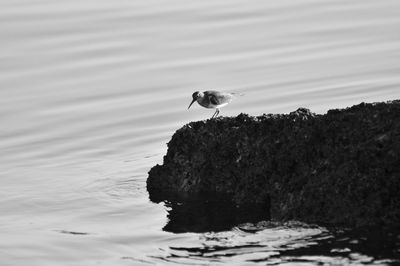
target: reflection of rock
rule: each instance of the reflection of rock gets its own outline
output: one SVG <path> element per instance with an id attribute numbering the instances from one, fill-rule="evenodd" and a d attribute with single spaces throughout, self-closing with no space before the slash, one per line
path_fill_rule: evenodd
<path id="1" fill-rule="evenodd" d="M 216 231 L 229 230 L 234 226 L 246 222 L 257 222 L 257 221 L 269 219 L 269 216 L 265 206 L 258 206 L 236 207 L 233 202 L 220 197 L 210 196 L 208 200 L 196 199 L 192 199 L 177 203 L 178 202 L 169 202 L 165 205 L 170 208 L 168 216 L 169 220 L 168 224 L 163 228 L 164 230 L 177 233 L 182 232 L 197 232 Z"/>
<path id="2" fill-rule="evenodd" d="M 387 223 L 400 223 L 400 101 L 394 101 L 389 103 L 361 104 L 342 110 L 331 110 L 325 115 L 314 115 L 306 109 L 300 109 L 287 115 L 266 115 L 254 118 L 243 114 L 233 118 L 222 118 L 191 123 L 176 131 L 168 145 L 168 151 L 164 159 L 164 164 L 152 167 L 146 184 L 152 201 L 168 200 L 176 203 L 195 194 L 198 198 L 204 195 L 224 195 L 225 200 L 230 200 L 238 206 L 265 206 L 264 211 L 274 219 L 280 220 L 297 219 L 301 221 L 334 224 L 361 225 Z"/>
<path id="3" fill-rule="evenodd" d="M 220 232 L 209 232 L 194 236 L 188 243 L 187 239 L 171 245 L 161 253 L 160 258 L 172 264 L 198 265 L 202 262 L 213 265 L 293 265 L 400 265 L 400 255 L 398 249 L 400 245 L 400 232 L 398 227 L 383 227 L 379 226 L 348 229 L 340 228 L 326 228 L 293 221 L 287 222 L 263 221 L 256 224 L 243 224 L 231 230 Z"/>

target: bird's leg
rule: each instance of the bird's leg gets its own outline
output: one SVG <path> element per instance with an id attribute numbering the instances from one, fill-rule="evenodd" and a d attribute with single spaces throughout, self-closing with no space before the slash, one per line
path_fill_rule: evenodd
<path id="1" fill-rule="evenodd" d="M 216 118 L 217 117 L 219 113 L 219 109 L 217 108 L 213 116 L 212 117 L 212 118 Z"/>
<path id="2" fill-rule="evenodd" d="M 215 116 L 216 117 L 218 110 L 217 108 L 216 110 L 212 117 L 211 118 L 212 120 Z"/>

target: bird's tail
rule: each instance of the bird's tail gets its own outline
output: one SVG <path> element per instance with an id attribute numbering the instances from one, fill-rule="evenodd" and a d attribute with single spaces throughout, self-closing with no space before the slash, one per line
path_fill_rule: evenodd
<path id="1" fill-rule="evenodd" d="M 236 92 L 232 92 L 231 94 L 235 96 L 241 96 L 239 97 L 244 96 L 246 95 L 244 93 Z"/>

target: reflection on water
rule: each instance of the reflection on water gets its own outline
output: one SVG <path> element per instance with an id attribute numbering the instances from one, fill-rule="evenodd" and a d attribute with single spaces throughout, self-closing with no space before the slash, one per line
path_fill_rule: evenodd
<path id="1" fill-rule="evenodd" d="M 229 231 L 203 234 L 200 238 L 200 243 L 182 246 L 172 246 L 162 252 L 165 253 L 154 258 L 171 263 L 203 265 L 210 263 L 225 263 L 231 265 L 242 265 L 251 263 L 265 265 L 283 265 L 288 264 L 309 265 L 358 265 L 362 264 L 377 265 L 398 262 L 400 258 L 399 251 L 400 246 L 399 239 L 400 233 L 399 229 L 368 228 L 355 230 L 335 229 L 326 230 L 326 228 L 294 222 L 281 224 L 274 222 L 261 222 L 257 224 L 244 224 Z"/>
<path id="2" fill-rule="evenodd" d="M 254 222 L 271 219 L 268 213 L 269 206 L 252 206 L 236 207 L 234 203 L 222 198 L 211 197 L 207 200 L 201 199 L 196 199 L 188 200 L 177 203 L 166 203 L 166 207 L 168 208 L 168 222 L 163 230 L 176 233 L 189 232 L 199 232 L 216 231 L 229 230 L 234 226 L 246 222 Z"/>
<path id="3" fill-rule="evenodd" d="M 171 0 L 167 1 L 85 0 L 58 1 L 42 0 L 2 0 L 0 11 L 0 194 L 0 265 L 142 265 L 172 263 L 213 264 L 221 261 L 236 264 L 296 262 L 330 263 L 365 262 L 378 264 L 395 257 L 391 243 L 374 253 L 371 248 L 363 249 L 364 242 L 332 247 L 336 252 L 318 251 L 319 247 L 328 247 L 321 238 L 328 236 L 339 244 L 339 237 L 330 229 L 279 226 L 259 229 L 228 228 L 242 221 L 228 208 L 215 222 L 207 209 L 222 212 L 215 206 L 198 206 L 200 213 L 192 212 L 183 219 L 181 206 L 173 207 L 150 203 L 145 187 L 147 172 L 151 166 L 161 162 L 168 141 L 175 130 L 190 121 L 209 118 L 212 113 L 199 106 L 186 110 L 193 91 L 211 89 L 242 92 L 246 95 L 221 110 L 221 114 L 231 116 L 242 112 L 257 115 L 264 113 L 289 112 L 303 106 L 315 112 L 324 112 L 328 109 L 344 107 L 364 101 L 373 102 L 400 98 L 400 2 L 395 0 L 375 1 L 332 0 L 324 1 L 304 0 L 294 1 L 195 1 Z M 382 243 L 400 242 L 385 234 Z M 218 233 L 192 233 L 209 230 L 228 230 Z M 205 223 L 193 223 L 201 216 Z"/>

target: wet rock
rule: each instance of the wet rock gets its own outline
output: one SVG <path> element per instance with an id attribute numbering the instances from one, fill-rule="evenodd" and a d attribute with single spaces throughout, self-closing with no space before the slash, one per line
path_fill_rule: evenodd
<path id="1" fill-rule="evenodd" d="M 296 219 L 304 222 L 354 226 L 384 224 L 400 224 L 400 100 L 386 103 L 361 104 L 342 110 L 330 110 L 324 115 L 317 115 L 303 108 L 288 114 L 271 114 L 255 117 L 241 114 L 236 117 L 223 117 L 211 120 L 194 122 L 188 124 L 176 131 L 168 145 L 168 151 L 164 158 L 163 165 L 157 165 L 150 170 L 147 185 L 151 201 L 158 201 L 180 202 L 193 197 L 206 199 L 222 197 L 239 208 L 248 208 L 257 206 L 264 212 L 266 217 L 282 221 Z"/>

